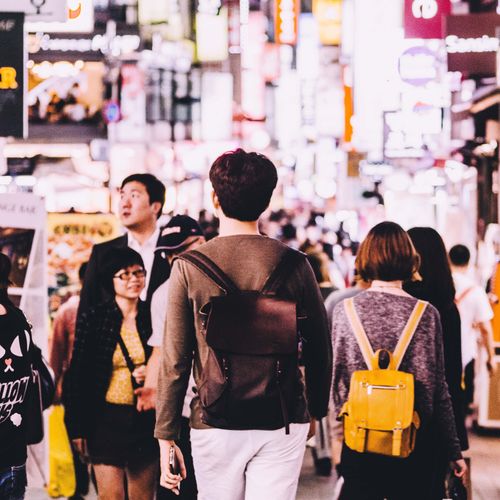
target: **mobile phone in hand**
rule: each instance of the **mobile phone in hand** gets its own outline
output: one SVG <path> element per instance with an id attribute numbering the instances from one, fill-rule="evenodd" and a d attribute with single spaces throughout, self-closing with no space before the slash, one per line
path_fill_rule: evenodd
<path id="1" fill-rule="evenodd" d="M 177 458 L 175 452 L 175 447 L 171 446 L 169 450 L 169 469 L 172 474 L 179 474 L 179 468 Z"/>

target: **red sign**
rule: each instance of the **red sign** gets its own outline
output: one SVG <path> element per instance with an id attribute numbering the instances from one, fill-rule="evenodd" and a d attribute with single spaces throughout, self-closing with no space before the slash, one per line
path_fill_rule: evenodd
<path id="1" fill-rule="evenodd" d="M 404 24 L 405 38 L 436 39 L 442 39 L 444 36 L 444 18 L 451 13 L 451 0 L 405 0 Z"/>
<path id="2" fill-rule="evenodd" d="M 297 43 L 298 25 L 298 20 L 300 9 L 299 0 L 276 0 L 275 5 L 276 5 L 275 16 L 275 42 L 281 44 L 294 45 Z"/>

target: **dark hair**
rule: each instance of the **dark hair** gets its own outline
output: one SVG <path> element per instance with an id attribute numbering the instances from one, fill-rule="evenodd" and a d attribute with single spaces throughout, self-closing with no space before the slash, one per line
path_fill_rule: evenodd
<path id="1" fill-rule="evenodd" d="M 122 248 L 114 248 L 109 250 L 104 257 L 104 263 L 101 279 L 102 286 L 109 292 L 114 295 L 114 291 L 113 278 L 119 270 L 136 265 L 141 265 L 144 269 L 144 263 L 140 254 L 134 250 L 128 247 Z"/>
<path id="2" fill-rule="evenodd" d="M 121 190 L 127 184 L 131 182 L 139 182 L 145 187 L 149 197 L 150 205 L 158 201 L 161 204 L 160 209 L 157 215 L 158 219 L 161 215 L 165 201 L 165 194 L 166 190 L 164 184 L 152 174 L 144 173 L 139 173 L 130 175 L 124 179 L 121 185 Z"/>
<path id="3" fill-rule="evenodd" d="M 319 252 L 312 252 L 305 255 L 314 273 L 317 283 L 319 284 L 330 281 L 329 272 L 327 262 L 327 255 Z"/>
<path id="4" fill-rule="evenodd" d="M 269 205 L 272 194 L 278 179 L 276 167 L 266 156 L 253 152 L 247 153 L 242 148 L 222 154 L 216 159 L 210 169 L 209 177 L 223 212 L 227 217 L 243 221 L 256 221 Z"/>
<path id="5" fill-rule="evenodd" d="M 420 299 L 427 300 L 439 310 L 451 307 L 454 303 L 455 295 L 455 289 L 444 242 L 438 232 L 432 228 L 428 227 L 416 227 L 409 230 L 408 233 L 412 241 L 414 246 L 420 257 L 420 267 L 419 272 L 422 278 L 421 282 L 407 283 L 405 286 L 405 290 L 412 295 Z"/>
<path id="6" fill-rule="evenodd" d="M 391 281 L 401 280 L 405 281 L 414 279 L 418 272 L 419 266 L 419 258 L 408 235 L 401 226 L 393 222 L 382 222 L 373 227 L 359 247 L 355 263 L 358 274 L 364 281 L 369 282 L 374 280 Z"/>
<path id="7" fill-rule="evenodd" d="M 83 282 L 85 277 L 86 270 L 87 268 L 88 262 L 83 262 L 80 266 L 78 272 L 78 274 L 80 282 Z"/>
<path id="8" fill-rule="evenodd" d="M 449 252 L 449 258 L 452 264 L 459 267 L 463 267 L 468 265 L 470 260 L 470 252 L 468 248 L 464 245 L 459 244 L 452 247 Z"/>
<path id="9" fill-rule="evenodd" d="M 0 304 L 6 306 L 11 306 L 12 303 L 8 297 L 7 289 L 11 283 L 9 279 L 10 272 L 12 267 L 11 262 L 8 256 L 0 252 Z"/>

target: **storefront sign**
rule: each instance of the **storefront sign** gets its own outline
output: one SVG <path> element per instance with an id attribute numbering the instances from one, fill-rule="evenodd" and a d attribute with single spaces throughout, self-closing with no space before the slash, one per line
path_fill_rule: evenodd
<path id="1" fill-rule="evenodd" d="M 138 5 L 139 22 L 144 25 L 153 24 L 167 23 L 169 16 L 170 6 L 170 2 L 165 0 L 161 1 L 153 0 L 139 0 Z M 174 0 L 173 4 L 178 3 Z"/>
<path id="2" fill-rule="evenodd" d="M 298 27 L 298 20 L 300 5 L 298 0 L 276 0 L 275 21 L 275 39 L 276 43 L 292 45 L 295 45 L 297 41 Z"/>
<path id="3" fill-rule="evenodd" d="M 313 0 L 313 12 L 318 24 L 320 41 L 322 45 L 340 45 L 341 41 L 342 15 L 342 0 Z"/>
<path id="4" fill-rule="evenodd" d="M 405 38 L 436 39 L 440 39 L 444 37 L 443 22 L 444 16 L 449 15 L 451 11 L 451 4 L 450 0 L 405 0 L 404 24 Z"/>
<path id="5" fill-rule="evenodd" d="M 212 62 L 223 61 L 228 58 L 228 12 L 226 7 L 222 7 L 219 14 L 204 12 L 198 12 L 196 15 L 196 47 L 197 59 L 201 62 Z"/>
<path id="6" fill-rule="evenodd" d="M 405 50 L 399 59 L 399 72 L 402 81 L 411 85 L 418 86 L 424 86 L 428 83 L 435 80 L 438 74 L 438 65 L 437 54 L 425 46 L 414 46 Z"/>
<path id="7" fill-rule="evenodd" d="M 48 22 L 64 22 L 67 18 L 67 0 L 0 0 L 0 12 L 24 12 L 26 21 L 29 22 L 41 21 Z"/>
<path id="8" fill-rule="evenodd" d="M 463 72 L 469 74 L 488 75 L 492 76 L 496 74 L 496 66 L 497 52 L 500 46 L 500 42 L 495 32 L 500 25 L 500 15 L 493 13 L 482 13 L 457 16 L 449 16 L 446 20 L 446 48 L 448 55 L 448 70 Z"/>
<path id="9" fill-rule="evenodd" d="M 63 22 L 32 22 L 26 23 L 26 28 L 28 32 L 74 33 L 88 33 L 94 31 L 94 11 L 93 0 L 67 0 L 67 19 Z M 35 3 L 41 3 L 39 1 Z"/>
<path id="10" fill-rule="evenodd" d="M 24 137 L 27 132 L 27 115 L 25 105 L 25 73 L 26 69 L 25 58 L 24 29 L 23 31 L 24 13 L 0 13 L 0 65 L 0 137 L 10 136 L 17 137 Z"/>

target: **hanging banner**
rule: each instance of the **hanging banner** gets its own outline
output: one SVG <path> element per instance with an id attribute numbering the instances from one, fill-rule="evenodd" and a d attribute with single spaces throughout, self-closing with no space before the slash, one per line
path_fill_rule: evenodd
<path id="1" fill-rule="evenodd" d="M 276 0 L 275 7 L 275 42 L 281 44 L 294 45 L 297 43 L 298 27 L 298 18 L 300 10 L 299 0 Z"/>
<path id="2" fill-rule="evenodd" d="M 342 25 L 342 0 L 313 0 L 313 12 L 319 27 L 319 33 L 320 43 L 323 45 L 341 45 Z"/>
<path id="3" fill-rule="evenodd" d="M 405 0 L 404 19 L 404 26 L 405 38 L 434 39 L 442 39 L 444 36 L 444 17 L 450 14 L 451 10 L 451 4 L 450 0 Z"/>
<path id="4" fill-rule="evenodd" d="M 24 12 L 26 17 L 25 18 L 27 22 L 43 21 L 44 22 L 64 22 L 67 18 L 67 0 L 0 0 L 0 12 Z"/>
<path id="5" fill-rule="evenodd" d="M 26 71 L 24 33 L 24 13 L 0 13 L 0 132 L 0 137 L 10 136 L 20 138 L 26 137 L 27 131 L 27 115 L 25 105 L 25 94 L 26 88 L 25 75 Z"/>

